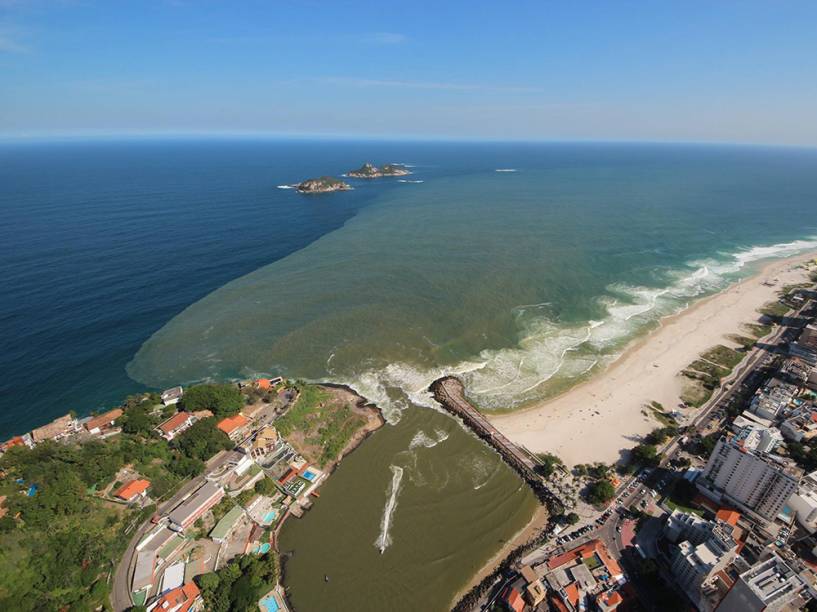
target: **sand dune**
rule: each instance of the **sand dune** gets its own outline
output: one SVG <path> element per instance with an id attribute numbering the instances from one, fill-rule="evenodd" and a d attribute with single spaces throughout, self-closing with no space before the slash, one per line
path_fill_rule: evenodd
<path id="1" fill-rule="evenodd" d="M 661 326 L 647 336 L 637 340 L 604 372 L 560 396 L 511 414 L 490 416 L 490 420 L 508 437 L 535 452 L 553 452 L 570 465 L 595 461 L 612 462 L 619 459 L 621 450 L 635 446 L 642 436 L 657 426 L 656 421 L 641 414 L 643 407 L 651 401 L 658 401 L 668 409 L 679 406 L 683 380 L 679 373 L 705 350 L 719 343 L 730 344 L 725 335 L 743 332 L 740 325 L 758 321 L 758 307 L 774 299 L 781 286 L 804 281 L 807 273 L 800 264 L 815 257 L 815 253 L 767 262 L 757 274 L 697 303 L 681 313 L 663 320 Z M 691 410 L 684 410 L 685 415 L 694 416 Z"/>

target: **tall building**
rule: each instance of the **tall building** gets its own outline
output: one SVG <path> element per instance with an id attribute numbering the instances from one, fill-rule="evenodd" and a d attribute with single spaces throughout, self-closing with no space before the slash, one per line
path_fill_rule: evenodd
<path id="1" fill-rule="evenodd" d="M 749 512 L 767 520 L 774 520 L 797 487 L 803 472 L 780 457 L 750 450 L 741 445 L 736 438 L 721 438 L 712 453 L 698 483 L 704 492 L 726 500 Z"/>
<path id="2" fill-rule="evenodd" d="M 693 515 L 682 513 L 676 510 L 672 513 L 664 529 L 665 536 L 676 544 L 671 557 L 671 569 L 675 582 L 685 591 L 692 602 L 700 609 L 710 609 L 711 605 L 706 603 L 706 593 L 711 590 L 717 574 L 729 566 L 737 555 L 737 544 L 734 538 L 732 525 L 722 521 L 707 521 Z"/>
<path id="3" fill-rule="evenodd" d="M 798 610 L 810 597 L 806 583 L 790 566 L 774 554 L 773 556 L 742 573 L 717 608 L 717 612 L 776 612 L 782 610 Z"/>
<path id="4" fill-rule="evenodd" d="M 817 470 L 803 478 L 796 493 L 792 495 L 788 503 L 791 509 L 796 513 L 796 517 L 799 524 L 810 533 L 817 531 Z"/>

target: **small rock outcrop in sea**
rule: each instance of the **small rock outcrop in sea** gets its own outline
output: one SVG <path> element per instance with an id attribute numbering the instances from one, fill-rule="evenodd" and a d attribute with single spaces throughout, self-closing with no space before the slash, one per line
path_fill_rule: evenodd
<path id="1" fill-rule="evenodd" d="M 336 191 L 350 190 L 351 186 L 342 180 L 332 177 L 326 176 L 317 178 L 307 179 L 297 185 L 297 190 L 302 193 L 324 193 Z"/>
<path id="2" fill-rule="evenodd" d="M 376 178 L 388 176 L 405 176 L 411 174 L 409 170 L 404 166 L 400 164 L 386 164 L 381 167 L 374 166 L 373 164 L 367 162 L 361 168 L 350 171 L 345 175 L 354 178 Z"/>

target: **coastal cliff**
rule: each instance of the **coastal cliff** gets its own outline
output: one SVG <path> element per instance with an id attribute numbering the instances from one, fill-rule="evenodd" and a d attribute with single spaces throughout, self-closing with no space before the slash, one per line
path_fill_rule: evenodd
<path id="1" fill-rule="evenodd" d="M 327 176 L 323 176 L 318 178 L 307 179 L 298 184 L 295 188 L 301 193 L 309 194 L 318 193 L 325 193 L 339 191 L 352 190 L 351 186 L 347 183 L 337 178 Z"/>
<path id="2" fill-rule="evenodd" d="M 405 176 L 412 173 L 406 167 L 401 164 L 386 164 L 381 167 L 379 167 L 367 162 L 359 168 L 348 172 L 346 176 L 354 178 L 377 178 L 389 176 Z"/>

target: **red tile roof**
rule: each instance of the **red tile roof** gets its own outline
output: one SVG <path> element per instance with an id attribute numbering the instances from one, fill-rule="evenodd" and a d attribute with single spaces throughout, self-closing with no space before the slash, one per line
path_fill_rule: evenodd
<path id="1" fill-rule="evenodd" d="M 548 569 L 555 569 L 569 563 L 591 557 L 594 553 L 597 554 L 608 570 L 613 575 L 621 574 L 622 571 L 619 565 L 610 555 L 606 547 L 600 540 L 596 539 L 548 560 L 547 565 Z"/>
<path id="2" fill-rule="evenodd" d="M 256 384 L 259 389 L 268 390 L 271 388 L 271 383 L 270 379 L 265 378 L 261 378 L 256 380 Z"/>
<path id="3" fill-rule="evenodd" d="M 510 586 L 509 586 L 503 595 L 503 599 L 514 612 L 521 612 L 524 610 L 525 604 L 521 594 L 518 590 Z"/>
<path id="4" fill-rule="evenodd" d="M 578 585 L 574 582 L 564 587 L 564 590 L 568 600 L 574 608 L 577 607 L 579 600 L 579 590 Z"/>
<path id="5" fill-rule="evenodd" d="M 167 435 L 185 423 L 186 420 L 192 416 L 190 413 L 182 411 L 177 413 L 163 423 L 159 425 L 159 429 Z"/>
<path id="6" fill-rule="evenodd" d="M 172 590 L 165 594 L 157 603 L 155 607 L 156 610 L 170 610 L 174 612 L 187 612 L 192 606 L 200 595 L 200 591 L 194 582 L 190 582 L 180 587 Z"/>
<path id="7" fill-rule="evenodd" d="M 244 426 L 248 423 L 248 419 L 244 416 L 240 414 L 236 414 L 235 416 L 225 418 L 218 422 L 217 427 L 226 434 L 229 435 L 238 429 Z"/>
<path id="8" fill-rule="evenodd" d="M 24 445 L 25 443 L 22 436 L 15 436 L 1 445 L 4 451 L 10 448 L 15 446 Z"/>
<path id="9" fill-rule="evenodd" d="M 85 426 L 88 431 L 91 431 L 96 428 L 101 428 L 116 420 L 123 415 L 123 411 L 121 408 L 117 408 L 93 418 L 86 422 Z"/>
<path id="10" fill-rule="evenodd" d="M 145 479 L 136 479 L 119 488 L 114 494 L 115 497 L 128 501 L 147 490 L 150 486 L 150 481 Z"/>
<path id="11" fill-rule="evenodd" d="M 736 525 L 742 514 L 734 510 L 726 508 L 722 508 L 716 513 L 716 518 L 732 526 Z"/>

